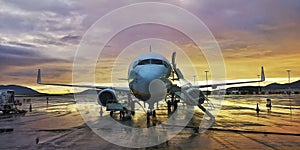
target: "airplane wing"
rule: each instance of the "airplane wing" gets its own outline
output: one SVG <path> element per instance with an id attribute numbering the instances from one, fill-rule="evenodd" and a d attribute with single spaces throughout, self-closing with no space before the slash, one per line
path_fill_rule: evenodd
<path id="1" fill-rule="evenodd" d="M 241 84 L 250 83 L 261 82 L 265 81 L 265 78 L 264 69 L 262 65 L 261 70 L 261 79 L 259 80 L 248 81 L 238 82 L 220 83 L 222 84 L 211 84 L 207 85 L 193 86 L 193 87 L 197 88 L 201 88 L 210 87 L 215 88 L 219 86 L 230 85 Z"/>
<path id="2" fill-rule="evenodd" d="M 129 88 L 121 87 L 114 87 L 104 86 L 88 85 L 81 85 L 67 84 L 51 83 L 46 83 L 42 82 L 41 77 L 41 71 L 42 70 L 38 69 L 37 80 L 37 84 L 45 85 L 60 86 L 73 87 L 88 88 L 94 88 L 102 90 L 103 89 L 112 89 L 125 92 L 130 92 L 130 89 Z"/>

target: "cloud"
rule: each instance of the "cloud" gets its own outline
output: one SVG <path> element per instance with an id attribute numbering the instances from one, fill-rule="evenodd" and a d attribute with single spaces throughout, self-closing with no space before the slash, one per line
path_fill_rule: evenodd
<path id="1" fill-rule="evenodd" d="M 14 41 L 10 41 L 6 43 L 9 43 L 7 44 L 14 45 L 23 47 L 32 48 L 38 48 L 36 46 L 32 44 L 19 42 Z"/>
<path id="2" fill-rule="evenodd" d="M 0 57 L 0 69 L 5 69 L 10 67 L 23 66 L 21 67 L 32 66 L 36 66 L 45 63 L 49 63 L 54 62 L 59 63 L 65 63 L 70 61 L 60 59 L 52 58 L 45 56 L 41 53 L 39 51 L 33 50 L 27 48 L 14 46 L 0 45 L 0 52 L 1 50 Z"/>
<path id="3" fill-rule="evenodd" d="M 5 2 L 8 4 L 12 5 L 23 10 L 30 11 L 40 12 L 43 11 L 48 11 L 58 13 L 62 15 L 70 15 L 70 12 L 75 10 L 79 9 L 80 5 L 77 5 L 77 3 L 67 0 L 45 0 L 42 2 L 39 0 L 30 0 L 26 1 L 12 0 L 6 0 Z"/>
<path id="4" fill-rule="evenodd" d="M 277 27 L 273 25 L 272 27 L 272 25 L 262 24 L 258 24 L 257 26 L 258 30 L 262 31 L 266 31 L 269 32 L 278 30 L 278 28 Z"/>
<path id="5" fill-rule="evenodd" d="M 77 43 L 78 44 L 81 38 L 81 36 L 77 35 L 69 35 L 71 34 L 64 36 L 59 39 L 63 42 L 73 43 Z"/>
<path id="6" fill-rule="evenodd" d="M 4 8 L 0 11 L 0 22 L 1 20 L 0 28 L 0 32 L 10 34 L 20 32 L 24 33 L 25 32 L 30 32 L 30 34 L 38 32 L 52 32 L 67 31 L 71 31 L 82 30 L 80 25 L 85 16 L 80 14 L 82 13 L 75 11 L 80 8 L 75 3 L 67 1 L 61 1 L 57 0 L 49 1 L 45 1 L 41 2 L 36 0 L 30 0 L 28 1 L 4 1 L 0 2 L 0 6 Z"/>
<path id="7" fill-rule="evenodd" d="M 14 15 L 12 14 L 0 13 L 0 20 L 1 22 L 0 27 L 0 31 L 3 33 L 10 33 L 22 32 L 30 30 L 34 30 L 36 28 L 36 24 L 34 22 L 33 24 L 33 19 L 25 17 L 20 15 L 21 16 Z"/>
<path id="8" fill-rule="evenodd" d="M 42 46 L 46 46 L 49 47 L 50 45 L 59 46 L 64 46 L 67 44 L 62 41 L 61 40 L 59 37 L 54 37 L 51 35 L 46 33 L 44 34 L 40 34 L 32 39 L 32 43 L 33 42 L 37 44 Z"/>

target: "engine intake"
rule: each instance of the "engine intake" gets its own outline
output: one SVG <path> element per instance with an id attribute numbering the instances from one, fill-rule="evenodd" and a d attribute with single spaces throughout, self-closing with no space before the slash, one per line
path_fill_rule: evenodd
<path id="1" fill-rule="evenodd" d="M 203 104 L 206 98 L 204 94 L 203 95 L 202 91 L 196 88 L 190 88 L 186 89 L 182 89 L 186 91 L 181 91 L 185 93 L 185 102 L 189 104 L 190 105 L 196 105 Z"/>
<path id="2" fill-rule="evenodd" d="M 106 106 L 108 102 L 109 103 L 117 103 L 118 101 L 117 102 L 116 92 L 112 89 L 103 89 L 105 90 L 101 90 L 98 94 L 98 100 L 97 100 L 99 105 Z"/>

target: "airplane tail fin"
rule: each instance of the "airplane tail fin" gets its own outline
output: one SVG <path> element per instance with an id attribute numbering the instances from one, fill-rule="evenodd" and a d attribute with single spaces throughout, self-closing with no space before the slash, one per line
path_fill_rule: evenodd
<path id="1" fill-rule="evenodd" d="M 38 69 L 37 79 L 37 83 L 40 84 L 41 84 L 41 71 L 42 70 Z"/>
<path id="2" fill-rule="evenodd" d="M 265 81 L 265 77 L 264 68 L 262 65 L 261 70 L 261 81 Z"/>

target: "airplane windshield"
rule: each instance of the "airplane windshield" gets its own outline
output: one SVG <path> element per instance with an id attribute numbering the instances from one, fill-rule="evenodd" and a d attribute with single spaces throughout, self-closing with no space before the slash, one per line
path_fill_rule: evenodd
<path id="1" fill-rule="evenodd" d="M 137 64 L 139 65 L 143 65 L 152 64 L 164 65 L 164 62 L 162 60 L 156 59 L 146 59 L 141 61 Z"/>
<path id="2" fill-rule="evenodd" d="M 147 60 L 143 60 L 138 63 L 138 65 L 142 65 L 151 64 L 151 63 L 150 59 L 145 59 Z"/>

